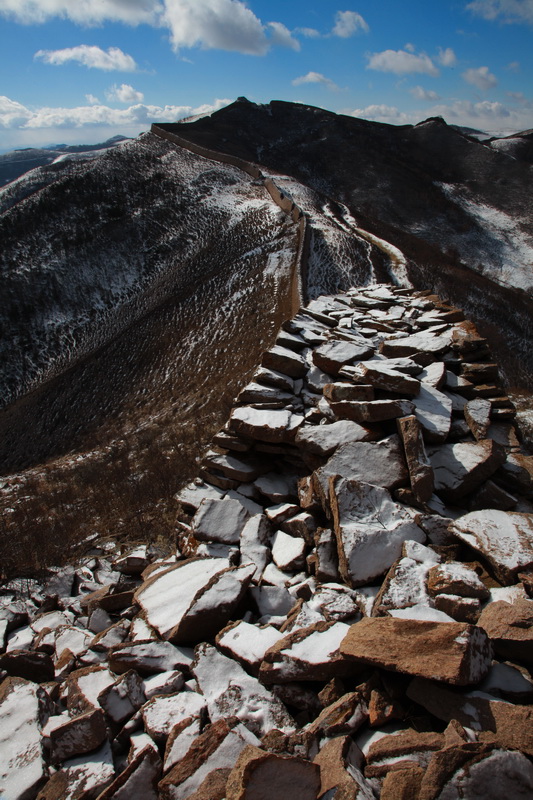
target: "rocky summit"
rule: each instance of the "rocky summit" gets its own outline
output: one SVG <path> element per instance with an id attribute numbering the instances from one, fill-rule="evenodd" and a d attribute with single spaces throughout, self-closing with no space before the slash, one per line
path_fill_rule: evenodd
<path id="1" fill-rule="evenodd" d="M 455 798 L 530 798 L 533 794 L 533 627 L 533 458 L 522 452 L 512 406 L 501 387 L 487 343 L 461 313 L 430 294 L 386 284 L 375 284 L 315 299 L 285 323 L 200 463 L 198 477 L 178 493 L 180 508 L 175 549 L 164 553 L 152 544 L 127 549 L 112 541 L 96 546 L 73 566 L 49 570 L 45 580 L 13 581 L 3 589 L 0 608 L 0 796 L 6 800 L 257 800 L 289 797 L 293 800 L 440 800 Z"/>

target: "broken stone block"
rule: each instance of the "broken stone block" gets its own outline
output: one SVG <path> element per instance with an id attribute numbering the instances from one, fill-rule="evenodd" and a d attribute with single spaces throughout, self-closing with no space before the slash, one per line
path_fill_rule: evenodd
<path id="1" fill-rule="evenodd" d="M 321 782 L 320 797 L 326 797 L 332 800 L 373 800 L 375 796 L 370 786 L 358 768 L 361 760 L 359 750 L 350 737 L 346 736 L 339 736 L 326 742 L 319 751 L 313 762 L 319 765 Z"/>
<path id="2" fill-rule="evenodd" d="M 150 640 L 149 641 L 126 642 L 110 649 L 108 653 L 108 663 L 111 670 L 118 675 L 132 669 L 143 676 L 147 676 L 178 669 L 187 669 L 192 662 L 193 650 L 189 648 L 177 647 L 168 642 Z"/>
<path id="3" fill-rule="evenodd" d="M 19 677 L 37 683 L 43 683 L 49 681 L 54 680 L 55 674 L 53 661 L 48 653 L 28 650 L 12 650 L 0 656 L 0 670 L 4 670 L 10 675 L 14 677 Z"/>
<path id="4" fill-rule="evenodd" d="M 418 395 L 420 390 L 420 381 L 404 373 L 398 371 L 389 366 L 387 360 L 379 361 L 362 362 L 358 364 L 350 371 L 350 375 L 353 381 L 358 384 L 367 384 L 379 389 L 395 393 L 400 394 L 406 397 L 414 397 Z"/>
<path id="5" fill-rule="evenodd" d="M 400 555 L 403 542 L 409 539 L 420 542 L 425 541 L 425 534 L 407 509 L 394 502 L 386 489 L 359 481 L 347 479 L 336 479 L 332 477 L 330 481 L 329 494 L 334 521 L 340 572 L 344 580 L 352 587 L 368 584 L 388 570 Z"/>
<path id="6" fill-rule="evenodd" d="M 106 741 L 102 747 L 93 753 L 83 755 L 63 762 L 59 771 L 55 772 L 37 795 L 37 800 L 87 800 L 98 795 L 113 780 L 115 773 L 110 743 Z"/>
<path id="7" fill-rule="evenodd" d="M 306 680 L 329 680 L 333 677 L 347 675 L 346 661 L 340 656 L 338 648 L 349 628 L 344 622 L 317 622 L 311 626 L 295 631 L 279 641 L 268 650 L 261 665 L 259 676 L 261 681 L 266 684 Z"/>
<path id="8" fill-rule="evenodd" d="M 145 703 L 146 699 L 142 678 L 135 671 L 131 670 L 122 675 L 120 678 L 101 692 L 98 697 L 98 701 L 100 705 L 110 719 L 117 724 L 122 724 L 128 719 Z"/>
<path id="9" fill-rule="evenodd" d="M 390 770 L 385 777 L 381 786 L 380 800 L 412 800 L 419 797 L 420 786 L 424 775 L 424 770 L 416 764 L 405 761 L 400 768 Z"/>
<path id="10" fill-rule="evenodd" d="M 295 571 L 304 567 L 306 545 L 304 540 L 300 538 L 291 536 L 280 530 L 274 534 L 272 541 L 272 557 L 274 562 L 279 569 L 286 571 Z"/>
<path id="11" fill-rule="evenodd" d="M 533 601 L 523 599 L 511 604 L 503 601 L 489 603 L 484 609 L 478 621 L 478 625 L 483 628 L 491 639 L 496 652 L 500 657 L 526 663 L 533 664 Z"/>
<path id="12" fill-rule="evenodd" d="M 352 733 L 359 729 L 368 719 L 368 706 L 359 692 L 351 692 L 345 694 L 323 709 L 317 718 L 308 726 L 307 731 L 330 739 L 335 736 Z"/>
<path id="13" fill-rule="evenodd" d="M 26 797 L 33 797 L 47 774 L 41 751 L 41 728 L 46 719 L 46 696 L 44 691 L 36 684 L 17 677 L 9 677 L 4 679 L 0 685 L 0 718 L 2 722 L 0 729 L 0 796 L 17 800 Z"/>
<path id="14" fill-rule="evenodd" d="M 107 732 L 104 715 L 101 709 L 95 709 L 70 719 L 50 731 L 51 758 L 54 764 L 96 749 L 103 743 L 107 736 Z"/>
<path id="15" fill-rule="evenodd" d="M 301 511 L 280 524 L 281 530 L 293 536 L 300 537 L 311 547 L 314 542 L 314 537 L 317 527 L 317 523 L 315 517 L 311 514 L 305 511 Z"/>
<path id="16" fill-rule="evenodd" d="M 363 401 L 347 401 L 335 402 L 330 404 L 332 410 L 337 418 L 350 420 L 360 423 L 372 423 L 390 420 L 413 413 L 414 407 L 412 401 L 402 400 L 388 400 Z"/>
<path id="17" fill-rule="evenodd" d="M 415 415 L 397 418 L 398 432 L 403 443 L 412 491 L 420 502 L 427 502 L 433 494 L 434 486 L 434 478 L 433 469 L 426 453 L 420 423 Z"/>
<path id="18" fill-rule="evenodd" d="M 255 568 L 253 580 L 259 583 L 265 568 L 271 559 L 270 543 L 271 535 L 271 529 L 267 517 L 262 514 L 251 516 L 247 522 L 241 532 L 240 544 L 241 560 L 241 565 L 252 564 Z"/>
<path id="19" fill-rule="evenodd" d="M 202 695 L 194 691 L 185 690 L 174 694 L 155 696 L 142 707 L 141 712 L 146 732 L 158 743 L 162 743 L 168 736 L 173 726 L 189 717 L 197 717 L 206 711 L 206 700 Z"/>
<path id="20" fill-rule="evenodd" d="M 259 744 L 258 740 L 235 716 L 216 721 L 194 740 L 186 753 L 171 769 L 159 784 L 160 800 L 188 800 L 199 788 L 208 775 L 215 769 L 233 768 L 239 755 L 246 746 Z"/>
<path id="21" fill-rule="evenodd" d="M 533 566 L 533 520 L 532 515 L 488 509 L 468 513 L 454 521 L 450 527 L 450 532 L 462 541 L 481 553 L 490 564 L 497 579 L 504 585 L 510 585 L 517 582 L 519 572 Z"/>
<path id="22" fill-rule="evenodd" d="M 486 600 L 489 596 L 489 592 L 474 570 L 459 562 L 449 562 L 434 566 L 428 571 L 427 586 L 429 595 L 434 596 L 443 593 L 475 598 Z"/>
<path id="23" fill-rule="evenodd" d="M 245 456 L 239 457 L 228 453 L 224 454 L 220 454 L 215 452 L 210 452 L 203 458 L 202 464 L 209 469 L 218 471 L 231 480 L 239 482 L 249 482 L 255 480 L 266 470 L 258 459 Z M 202 501 L 202 505 L 209 502 L 211 500 L 207 498 Z"/>
<path id="24" fill-rule="evenodd" d="M 491 415 L 492 405 L 490 401 L 481 397 L 477 397 L 467 402 L 464 409 L 464 413 L 465 419 L 470 429 L 476 440 L 481 440 L 487 438 L 488 431 L 491 424 Z"/>
<path id="25" fill-rule="evenodd" d="M 257 747 L 249 745 L 242 751 L 229 776 L 226 789 L 226 800 L 267 800 L 274 797 L 296 800 L 316 800 L 320 789 L 320 770 L 318 765 L 300 758 L 269 753 Z"/>
<path id="26" fill-rule="evenodd" d="M 265 352 L 262 359 L 262 366 L 268 369 L 288 376 L 292 378 L 301 378 L 305 377 L 307 370 L 307 366 L 302 356 L 282 346 L 276 345 Z"/>
<path id="27" fill-rule="evenodd" d="M 429 454 L 434 471 L 436 493 L 446 501 L 451 502 L 459 501 L 464 496 L 480 487 L 498 468 L 506 460 L 505 451 L 495 442 L 491 440 L 485 440 L 478 442 L 460 442 L 453 444 L 445 444 L 433 450 Z"/>
<path id="28" fill-rule="evenodd" d="M 167 640 L 177 644 L 193 643 L 209 638 L 221 629 L 244 594 L 255 571 L 252 565 L 228 568 L 226 559 L 208 558 L 187 560 L 148 580 L 137 591 L 135 597 L 144 612 L 146 620 Z"/>
<path id="29" fill-rule="evenodd" d="M 428 384 L 421 383 L 419 394 L 413 400 L 415 407 L 414 412 L 423 430 L 425 438 L 428 442 L 440 443 L 445 441 L 449 433 L 451 424 L 452 402 L 447 395 Z"/>
<path id="30" fill-rule="evenodd" d="M 451 329 L 440 335 L 437 335 L 428 331 L 421 331 L 406 337 L 395 339 L 388 339 L 383 341 L 380 347 L 380 351 L 384 356 L 391 357 L 407 357 L 420 353 L 428 354 L 435 357 L 443 353 L 450 348 L 452 341 L 452 336 Z"/>
<path id="31" fill-rule="evenodd" d="M 222 500 L 203 500 L 192 520 L 191 525 L 195 537 L 198 541 L 209 542 L 213 541 L 228 544 L 235 544 L 239 542 L 242 530 L 250 515 L 238 500 L 226 499 Z"/>
<path id="32" fill-rule="evenodd" d="M 194 793 L 188 796 L 188 800 L 225 800 L 226 796 L 227 781 L 232 769 L 228 767 L 215 769 L 207 775 L 198 788 Z"/>
<path id="33" fill-rule="evenodd" d="M 113 569 L 117 570 L 122 573 L 128 575 L 138 575 L 149 565 L 150 561 L 149 557 L 147 555 L 147 545 L 142 545 L 116 559 L 113 563 Z"/>
<path id="34" fill-rule="evenodd" d="M 472 624 L 476 624 L 481 612 L 481 602 L 478 598 L 468 597 L 452 594 L 442 593 L 435 596 L 433 601 L 436 609 L 440 610 L 455 620 L 461 622 L 466 622 Z"/>
<path id="35" fill-rule="evenodd" d="M 281 701 L 255 678 L 247 674 L 238 663 L 223 655 L 212 646 L 207 644 L 198 645 L 192 671 L 207 702 L 209 714 L 212 721 L 231 716 L 235 716 L 254 733 L 261 737 L 273 727 L 289 733 L 294 729 L 294 723 Z"/>
<path id="36" fill-rule="evenodd" d="M 98 696 L 117 679 L 106 666 L 91 666 L 75 670 L 70 673 L 65 682 L 65 690 L 67 697 L 67 707 L 70 714 L 74 716 L 99 707 Z"/>
<path id="37" fill-rule="evenodd" d="M 249 592 L 256 605 L 261 616 L 276 617 L 285 617 L 290 611 L 296 602 L 294 597 L 288 591 L 284 586 L 269 585 L 262 585 L 257 587 L 252 587 Z"/>
<path id="38" fill-rule="evenodd" d="M 232 410 L 228 426 L 237 433 L 255 440 L 274 444 L 293 441 L 299 428 L 304 423 L 304 417 L 285 409 L 257 409 L 250 406 L 240 406 Z"/>
<path id="39" fill-rule="evenodd" d="M 466 685 L 475 683 L 482 679 L 490 668 L 492 655 L 490 641 L 482 629 L 460 623 L 440 623 L 384 617 L 363 619 L 351 627 L 340 646 L 340 652 L 344 657 L 390 670 L 428 678 L 458 685 Z"/>
<path id="40" fill-rule="evenodd" d="M 325 582 L 331 581 L 336 582 L 340 580 L 340 576 L 336 543 L 334 534 L 331 530 L 320 528 L 315 535 L 315 546 L 316 566 L 315 571 L 317 580 Z"/>
<path id="41" fill-rule="evenodd" d="M 323 387 L 323 393 L 325 398 L 331 402 L 352 401 L 371 401 L 375 399 L 374 394 L 374 387 L 369 385 L 356 384 L 345 382 L 336 382 L 332 383 L 325 383 Z M 350 368 L 350 378 L 352 374 L 351 370 L 356 368 Z M 342 373 L 345 368 L 340 372 Z"/>
<path id="42" fill-rule="evenodd" d="M 396 769 L 400 767 L 400 763 L 405 766 L 414 763 L 423 768 L 427 767 L 433 753 L 441 750 L 444 745 L 444 737 L 441 733 L 429 732 L 420 732 L 410 729 L 391 736 L 387 736 L 376 741 L 370 746 L 367 756 L 367 764 L 365 768 L 365 776 L 368 778 L 372 777 L 383 778 L 392 768 Z"/>
<path id="43" fill-rule="evenodd" d="M 280 503 L 289 501 L 297 498 L 297 476 L 290 474 L 284 474 L 277 472 L 269 472 L 256 480 L 253 484 L 260 494 L 267 498 L 274 503 Z"/>
<path id="44" fill-rule="evenodd" d="M 157 751 L 152 746 L 147 746 L 135 755 L 127 766 L 99 796 L 97 800 L 125 800 L 125 798 L 143 798 L 143 800 L 158 800 L 157 784 L 161 775 L 161 759 Z"/>
<path id="45" fill-rule="evenodd" d="M 392 565 L 376 598 L 372 614 L 374 616 L 380 616 L 395 610 L 408 608 L 429 606 L 430 602 L 426 587 L 427 575 L 439 560 L 439 556 L 432 550 L 412 540 L 407 540 L 402 547 L 401 558 Z M 417 615 L 409 618 L 421 618 Z M 430 615 L 425 619 L 432 619 Z M 428 608 L 428 612 L 432 609 Z"/>
<path id="46" fill-rule="evenodd" d="M 367 358 L 373 354 L 374 350 L 373 346 L 366 340 L 362 337 L 354 338 L 354 341 L 331 340 L 321 345 L 312 352 L 313 363 L 326 373 L 334 376 L 338 374 L 340 369 L 347 364 Z"/>
<path id="47" fill-rule="evenodd" d="M 350 420 L 340 420 L 331 424 L 319 425 L 304 425 L 299 429 L 295 439 L 295 444 L 304 451 L 325 457 L 329 456 L 339 447 L 347 443 L 363 441 L 372 441 L 377 437 L 375 432 Z"/>
<path id="48" fill-rule="evenodd" d="M 218 634 L 216 638 L 217 647 L 226 655 L 236 661 L 253 675 L 257 674 L 266 651 L 278 641 L 283 638 L 283 634 L 271 625 L 261 626 L 254 625 L 242 620 L 231 623 Z"/>

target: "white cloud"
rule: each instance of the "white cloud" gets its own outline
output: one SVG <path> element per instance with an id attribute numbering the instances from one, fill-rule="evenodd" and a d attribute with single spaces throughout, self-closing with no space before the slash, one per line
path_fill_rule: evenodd
<path id="1" fill-rule="evenodd" d="M 381 52 L 370 54 L 368 57 L 367 69 L 385 72 L 390 72 L 399 75 L 418 73 L 427 74 L 434 77 L 439 76 L 439 71 L 435 66 L 431 59 L 425 54 L 416 55 L 403 50 L 396 51 L 392 50 L 386 50 Z"/>
<path id="2" fill-rule="evenodd" d="M 123 103 L 128 103 L 132 104 L 137 103 L 141 103 L 144 99 L 144 94 L 134 89 L 131 85 L 122 83 L 120 86 L 114 85 L 106 92 L 106 97 L 108 101 L 117 101 Z"/>
<path id="3" fill-rule="evenodd" d="M 348 38 L 361 31 L 366 33 L 370 30 L 368 25 L 364 19 L 359 13 L 352 11 L 338 11 L 335 16 L 335 24 L 332 30 L 332 35 L 344 38 Z"/>
<path id="4" fill-rule="evenodd" d="M 239 0 L 166 0 L 166 9 L 164 20 L 170 29 L 172 46 L 177 51 L 182 48 L 199 46 L 205 49 L 219 49 L 263 56 L 268 50 L 269 44 L 264 27 L 259 18 Z"/>
<path id="5" fill-rule="evenodd" d="M 87 67 L 108 71 L 115 71 L 132 72 L 136 70 L 137 66 L 135 61 L 132 57 L 116 47 L 110 47 L 106 52 L 97 46 L 79 45 L 79 46 L 57 50 L 40 50 L 36 52 L 34 58 L 41 60 L 45 63 L 53 65 L 62 65 L 72 61 L 77 62 Z"/>
<path id="6" fill-rule="evenodd" d="M 310 71 L 305 75 L 297 78 L 292 81 L 292 85 L 297 86 L 309 83 L 317 83 L 322 84 L 332 91 L 338 91 L 339 87 L 331 80 L 320 73 Z"/>
<path id="7" fill-rule="evenodd" d="M 489 20 L 494 20 L 501 17 L 504 23 L 524 23 L 533 24 L 533 0 L 476 0 L 468 4 L 467 8 L 475 14 Z"/>
<path id="8" fill-rule="evenodd" d="M 64 18 L 78 24 L 91 25 L 97 25 L 106 20 L 135 25 L 142 23 L 157 24 L 158 15 L 162 13 L 162 4 L 157 0 L 0 0 L 0 13 L 22 23 L 30 24 L 43 23 L 54 17 Z"/>
<path id="9" fill-rule="evenodd" d="M 449 47 L 445 49 L 439 48 L 438 60 L 441 65 L 445 67 L 452 67 L 457 63 L 457 59 L 453 49 Z"/>
<path id="10" fill-rule="evenodd" d="M 440 97 L 435 91 L 431 90 L 427 90 L 420 86 L 416 86 L 410 90 L 410 93 L 417 99 L 430 102 L 434 102 L 439 101 Z"/>
<path id="11" fill-rule="evenodd" d="M 300 50 L 301 46 L 298 40 L 294 38 L 288 28 L 280 22 L 269 22 L 267 27 L 271 35 L 271 40 L 273 44 L 287 47 L 296 51 Z"/>
<path id="12" fill-rule="evenodd" d="M 100 102 L 99 98 L 91 94 L 86 94 L 85 97 L 87 101 L 90 105 L 95 105 L 100 104 Z"/>
<path id="13" fill-rule="evenodd" d="M 414 53 L 416 49 L 414 45 L 411 43 L 406 43 L 404 47 L 404 49 L 411 53 Z"/>
<path id="14" fill-rule="evenodd" d="M 395 124 L 399 125 L 412 123 L 412 119 L 408 114 L 401 112 L 398 108 L 382 104 L 374 104 L 360 109 L 356 109 L 349 113 L 351 116 L 374 121 L 385 122 L 391 124 Z"/>
<path id="15" fill-rule="evenodd" d="M 321 36 L 320 32 L 316 29 L 305 27 L 296 28 L 295 32 L 305 37 L 310 38 L 317 38 Z"/>
<path id="16" fill-rule="evenodd" d="M 462 73 L 462 76 L 465 81 L 483 91 L 486 91 L 496 86 L 498 82 L 494 74 L 490 73 L 488 66 L 484 66 L 477 68 L 471 68 Z"/>
<path id="17" fill-rule="evenodd" d="M 67 129 L 97 126 L 124 126 L 140 125 L 149 126 L 152 122 L 163 121 L 173 121 L 197 114 L 210 112 L 229 104 L 230 100 L 216 100 L 214 104 L 199 107 L 167 105 L 163 107 L 138 103 L 124 109 L 116 109 L 103 105 L 93 105 L 70 108 L 55 107 L 43 107 L 33 111 L 6 97 L 0 97 L 0 126 L 7 129 L 37 129 L 44 128 Z"/>

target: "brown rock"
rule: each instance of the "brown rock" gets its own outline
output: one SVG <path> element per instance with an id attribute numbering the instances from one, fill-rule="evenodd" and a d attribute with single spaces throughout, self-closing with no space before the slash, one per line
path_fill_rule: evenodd
<path id="1" fill-rule="evenodd" d="M 308 729 L 312 734 L 319 733 L 324 737 L 330 738 L 344 734 L 352 733 L 360 728 L 368 718 L 368 708 L 359 692 L 351 692 L 344 695 L 322 710 L 318 717 L 311 723 Z"/>
<path id="2" fill-rule="evenodd" d="M 375 432 L 350 420 L 340 420 L 331 424 L 319 425 L 304 425 L 298 431 L 295 441 L 296 445 L 306 452 L 325 457 L 329 456 L 340 446 L 354 442 L 375 440 L 377 436 Z"/>
<path id="3" fill-rule="evenodd" d="M 491 480 L 487 480 L 472 496 L 469 505 L 469 510 L 473 511 L 491 508 L 505 511 L 509 511 L 516 507 L 518 501 L 516 497 L 503 489 Z"/>
<path id="4" fill-rule="evenodd" d="M 374 400 L 374 387 L 369 385 L 356 385 L 346 382 L 326 383 L 323 389 L 324 397 L 331 402 L 352 401 L 370 401 Z"/>
<path id="5" fill-rule="evenodd" d="M 466 598 L 470 597 L 485 600 L 489 598 L 489 592 L 474 570 L 461 563 L 453 562 L 432 566 L 428 573 L 427 580 L 428 593 L 433 596 L 443 593 L 458 595 Z"/>
<path id="6" fill-rule="evenodd" d="M 410 376 L 396 370 L 388 366 L 387 360 L 372 362 L 360 363 L 355 366 L 351 372 L 351 376 L 354 383 L 367 384 L 379 389 L 395 393 L 400 394 L 406 397 L 413 397 L 419 394 L 420 388 L 420 381 Z"/>
<path id="7" fill-rule="evenodd" d="M 419 796 L 420 787 L 425 770 L 415 764 L 408 765 L 406 762 L 401 769 L 396 769 L 388 772 L 383 781 L 381 789 L 380 800 L 417 800 Z"/>
<path id="8" fill-rule="evenodd" d="M 125 800 L 129 798 L 142 798 L 142 800 L 158 800 L 157 784 L 161 773 L 161 760 L 157 751 L 152 746 L 147 746 L 140 751 L 131 761 L 128 765 L 102 793 L 98 796 L 98 800 Z"/>
<path id="9" fill-rule="evenodd" d="M 491 651 L 489 639 L 480 628 L 460 623 L 437 623 L 415 620 L 373 617 L 363 619 L 351 627 L 340 647 L 340 652 L 344 657 L 390 670 L 428 678 L 458 685 L 466 685 L 478 682 L 487 673 L 491 663 Z"/>
<path id="10" fill-rule="evenodd" d="M 395 419 L 412 413 L 414 408 L 413 403 L 406 400 L 385 400 L 363 401 L 349 401 L 335 402 L 330 404 L 333 411 L 338 418 L 352 420 L 358 423 L 372 423 Z"/>
<path id="11" fill-rule="evenodd" d="M 421 502 L 427 502 L 433 494 L 434 486 L 434 479 L 433 468 L 426 454 L 421 426 L 415 415 L 396 419 L 398 432 L 402 440 L 405 452 L 411 487 L 416 498 Z"/>
<path id="12" fill-rule="evenodd" d="M 187 800 L 225 800 L 226 796 L 226 786 L 231 770 L 229 767 L 215 769 L 207 775 L 197 790 L 188 796 Z"/>
<path id="13" fill-rule="evenodd" d="M 94 709 L 73 718 L 52 730 L 50 734 L 51 752 L 51 757 L 53 764 L 69 758 L 89 752 L 100 746 L 107 736 L 104 714 L 101 709 Z"/>
<path id="14" fill-rule="evenodd" d="M 444 743 L 444 737 L 441 733 L 427 732 L 422 733 L 409 729 L 392 736 L 385 736 L 371 745 L 367 755 L 367 764 L 365 770 L 365 777 L 384 777 L 391 768 L 398 769 L 400 762 L 404 766 L 403 761 L 408 762 L 404 765 L 414 762 L 421 767 L 426 767 L 432 753 L 441 749 Z"/>
<path id="15" fill-rule="evenodd" d="M 171 670 L 188 668 L 192 661 L 193 650 L 176 647 L 168 642 L 152 640 L 144 640 L 135 642 L 126 642 L 110 649 L 108 655 L 108 666 L 115 674 L 121 674 L 131 669 L 137 670 L 143 677 Z"/>
<path id="16" fill-rule="evenodd" d="M 372 689 L 370 697 L 370 701 L 368 706 L 369 722 L 370 727 L 380 727 L 394 720 L 399 720 L 404 719 L 406 713 L 404 708 L 382 691 L 378 689 Z"/>
<path id="17" fill-rule="evenodd" d="M 313 353 L 313 363 L 325 372 L 331 375 L 337 375 L 342 367 L 349 363 L 362 360 L 374 354 L 374 347 L 366 340 L 362 337 L 354 341 L 330 340 L 316 348 Z"/>
<path id="18" fill-rule="evenodd" d="M 133 715 L 146 701 L 142 679 L 135 671 L 131 670 L 122 675 L 115 683 L 105 689 L 98 695 L 98 702 L 111 720 L 117 724 L 123 723 Z"/>
<path id="19" fill-rule="evenodd" d="M 464 415 L 470 429 L 476 440 L 481 440 L 487 438 L 487 433 L 491 423 L 491 412 L 492 406 L 490 401 L 481 397 L 478 397 L 467 402 L 464 409 Z"/>
<path id="20" fill-rule="evenodd" d="M 504 449 L 493 440 L 484 440 L 479 442 L 460 442 L 453 444 L 445 444 L 433 450 L 430 454 L 430 460 L 434 470 L 435 478 L 435 491 L 445 500 L 449 502 L 455 502 L 476 489 L 493 474 L 504 461 L 506 457 Z"/>
<path id="21" fill-rule="evenodd" d="M 317 800 L 320 788 L 320 769 L 318 765 L 297 757 L 290 757 L 269 753 L 251 745 L 243 750 L 228 779 L 226 794 L 226 800 L 272 800 L 272 798 L 291 798 L 291 800 Z"/>
<path id="22" fill-rule="evenodd" d="M 440 593 L 434 599 L 434 604 L 436 609 L 443 612 L 459 622 L 463 622 L 472 624 L 476 624 L 481 612 L 481 603 L 479 599 L 470 597 L 464 597 L 453 594 Z"/>
<path id="23" fill-rule="evenodd" d="M 533 664 L 533 601 L 522 599 L 512 604 L 502 601 L 493 602 L 486 606 L 478 620 L 478 625 L 483 628 L 491 639 L 496 653 L 506 659 L 522 661 L 529 664 Z"/>
<path id="24" fill-rule="evenodd" d="M 354 764 L 362 759 L 360 752 L 349 736 L 333 738 L 325 743 L 318 754 L 314 759 L 314 763 L 320 767 L 320 798 L 325 796 L 333 800 L 365 800 L 373 795 L 369 786 L 362 774 Z M 350 773 L 346 769 L 346 761 L 350 766 Z"/>
<path id="25" fill-rule="evenodd" d="M 37 683 L 42 683 L 54 680 L 55 674 L 54 664 L 50 655 L 44 652 L 40 652 L 27 650 L 12 650 L 0 656 L 0 670 L 5 670 L 10 676 L 19 677 Z"/>
<path id="26" fill-rule="evenodd" d="M 264 353 L 262 361 L 262 366 L 293 378 L 300 378 L 304 377 L 307 371 L 307 366 L 302 356 L 284 347 L 277 345 Z"/>

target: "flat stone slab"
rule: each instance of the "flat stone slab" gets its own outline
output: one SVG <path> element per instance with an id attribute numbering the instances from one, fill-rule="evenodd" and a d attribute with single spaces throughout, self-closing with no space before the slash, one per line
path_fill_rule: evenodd
<path id="1" fill-rule="evenodd" d="M 341 576 L 350 586 L 355 587 L 368 584 L 388 570 L 401 554 L 403 544 L 407 539 L 423 543 L 426 537 L 424 532 L 417 524 L 411 513 L 404 507 L 393 501 L 388 491 L 384 488 L 354 480 L 331 477 L 330 481 L 329 494 L 334 523 Z"/>
<path id="2" fill-rule="evenodd" d="M 435 477 L 435 491 L 445 500 L 451 502 L 457 501 L 466 495 L 480 487 L 503 463 L 506 457 L 503 448 L 492 440 L 484 440 L 479 442 L 460 442 L 453 444 L 449 443 L 432 450 L 429 454 Z"/>
<path id="3" fill-rule="evenodd" d="M 228 779 L 226 791 L 226 797 L 230 800 L 261 800 L 265 798 L 292 798 L 292 800 L 315 800 L 318 796 L 321 784 L 320 779 L 320 769 L 318 765 L 299 757 L 271 753 L 249 744 L 241 753 Z"/>
<path id="4" fill-rule="evenodd" d="M 44 691 L 37 685 L 21 678 L 9 677 L 4 680 L 0 687 L 0 717 L 2 721 L 0 732 L 0 796 L 7 798 L 33 797 L 46 774 L 41 747 L 41 725 L 44 720 L 43 713 Z"/>
<path id="5" fill-rule="evenodd" d="M 492 405 L 490 401 L 482 397 L 478 397 L 468 401 L 465 406 L 464 411 L 465 419 L 476 440 L 486 439 L 491 423 L 491 415 Z"/>
<path id="6" fill-rule="evenodd" d="M 340 653 L 347 658 L 386 669 L 456 685 L 467 685 L 477 683 L 486 675 L 491 665 L 492 651 L 489 638 L 481 628 L 461 623 L 450 623 L 376 617 L 364 619 L 352 626 L 340 646 Z"/>
<path id="7" fill-rule="evenodd" d="M 523 599 L 511 604 L 503 601 L 491 602 L 484 608 L 478 621 L 478 625 L 484 629 L 490 637 L 496 652 L 502 658 L 521 661 L 533 665 L 533 629 L 530 624 L 533 617 L 533 601 Z"/>
<path id="8" fill-rule="evenodd" d="M 415 410 L 414 412 L 424 432 L 427 441 L 434 442 L 444 442 L 449 434 L 451 424 L 452 406 L 452 401 L 443 393 L 429 384 L 422 383 L 418 396 L 413 399 Z"/>
<path id="9" fill-rule="evenodd" d="M 244 458 L 229 454 L 210 453 L 202 460 L 205 466 L 214 468 L 220 471 L 227 477 L 238 481 L 245 482 L 253 481 L 257 478 L 266 470 L 258 459 Z"/>
<path id="10" fill-rule="evenodd" d="M 397 428 L 403 443 L 411 486 L 416 498 L 422 502 L 427 502 L 433 494 L 434 488 L 434 478 L 433 469 L 426 452 L 420 423 L 415 415 L 411 415 L 397 419 Z"/>
<path id="11" fill-rule="evenodd" d="M 389 366 L 386 360 L 382 361 L 362 362 L 354 366 L 351 372 L 352 380 L 356 383 L 367 384 L 380 389 L 403 395 L 407 397 L 415 397 L 420 392 L 420 381 L 415 378 L 398 371 Z"/>
<path id="12" fill-rule="evenodd" d="M 467 514 L 454 521 L 450 527 L 450 532 L 482 554 L 490 564 L 498 580 L 506 586 L 517 582 L 519 572 L 533 566 L 533 515 L 491 509 L 485 509 Z"/>
<path id="13" fill-rule="evenodd" d="M 296 353 L 289 349 L 278 345 L 276 345 L 264 353 L 262 361 L 262 366 L 274 371 L 288 376 L 292 378 L 301 378 L 305 376 L 308 367 L 301 355 Z"/>
<path id="14" fill-rule="evenodd" d="M 388 339 L 382 342 L 379 352 L 388 357 L 408 357 L 419 352 L 430 354 L 434 356 L 441 354 L 451 347 L 452 341 L 452 331 L 450 330 L 440 335 L 432 333 L 428 331 L 422 331 L 403 338 L 395 339 Z"/>
<path id="15" fill-rule="evenodd" d="M 386 400 L 362 401 L 343 401 L 330 404 L 333 411 L 338 418 L 343 419 L 348 419 L 360 423 L 380 422 L 393 419 L 411 414 L 414 409 L 413 403 L 407 400 Z"/>
<path id="16" fill-rule="evenodd" d="M 232 410 L 228 426 L 237 433 L 259 441 L 272 443 L 293 442 L 298 428 L 304 423 L 304 417 L 285 409 L 257 409 L 250 406 L 241 406 Z"/>
<path id="17" fill-rule="evenodd" d="M 239 542 L 241 533 L 250 515 L 240 502 L 232 499 L 214 500 L 207 499 L 202 501 L 191 523 L 194 536 L 198 541 L 209 542 L 213 541 L 225 544 L 235 544 Z"/>
<path id="18" fill-rule="evenodd" d="M 336 676 L 348 675 L 351 665 L 345 663 L 339 652 L 339 647 L 349 629 L 348 625 L 342 622 L 326 622 L 320 621 L 307 627 L 295 631 L 279 641 L 266 652 L 260 668 L 260 680 L 267 684 L 300 681 L 328 680 Z"/>
<path id="19" fill-rule="evenodd" d="M 377 436 L 376 432 L 350 420 L 340 420 L 331 424 L 319 425 L 304 425 L 300 427 L 296 435 L 295 442 L 302 450 L 322 456 L 329 456 L 340 446 L 348 443 L 362 441 L 373 441 Z"/>
<path id="20" fill-rule="evenodd" d="M 342 367 L 352 362 L 366 359 L 374 353 L 374 346 L 362 337 L 351 342 L 340 340 L 331 340 L 321 345 L 314 350 L 312 358 L 315 365 L 325 372 L 331 375 L 337 375 Z"/>

